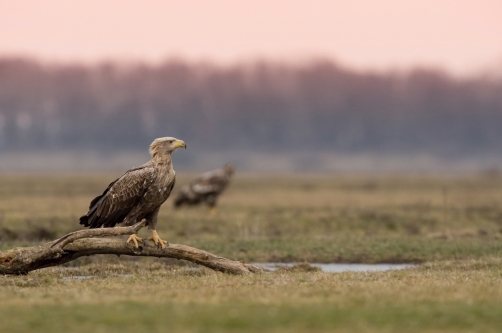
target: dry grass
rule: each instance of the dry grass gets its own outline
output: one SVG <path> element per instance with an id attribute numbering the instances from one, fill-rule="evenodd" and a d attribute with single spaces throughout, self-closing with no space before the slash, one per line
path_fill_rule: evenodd
<path id="1" fill-rule="evenodd" d="M 297 303 L 311 303 L 356 304 L 362 300 L 375 303 L 443 302 L 466 301 L 470 302 L 495 301 L 502 299 L 502 286 L 499 282 L 502 275 L 502 259 L 491 257 L 481 260 L 449 261 L 427 264 L 403 270 L 382 272 L 367 272 L 325 273 L 317 271 L 280 271 L 248 276 L 233 276 L 188 266 L 171 265 L 161 261 L 111 264 L 95 263 L 76 268 L 50 268 L 38 271 L 25 276 L 4 276 L 0 278 L 2 306 L 8 307 L 18 305 L 55 304 L 71 305 L 76 302 L 82 304 L 103 304 L 132 300 L 143 303 L 162 303 L 166 301 L 185 303 L 215 303 L 236 301 L 266 304 Z M 77 277 L 87 277 L 82 280 Z"/>
<path id="2" fill-rule="evenodd" d="M 363 273 L 282 272 L 240 277 L 230 276 L 205 270 L 172 266 L 159 261 L 147 263 L 92 264 L 73 269 L 50 268 L 22 277 L 0 277 L 0 331 L 5 332 L 43 331 L 62 332 L 68 331 L 129 332 L 146 329 L 157 332 L 169 329 L 178 332 L 215 332 L 234 331 L 301 332 L 310 331 L 413 332 L 432 331 L 471 332 L 475 331 L 496 332 L 501 327 L 502 267 L 500 258 L 491 257 L 481 260 L 450 261 L 426 264 L 416 268 L 398 271 Z M 71 276 L 92 275 L 90 279 L 80 280 L 71 278 Z"/>
<path id="3" fill-rule="evenodd" d="M 495 177 L 348 177 L 292 176 L 272 177 L 242 176 L 237 178 L 222 198 L 218 215 L 210 216 L 205 208 L 174 210 L 169 201 L 161 210 L 159 222 L 159 234 L 172 242 L 188 244 L 240 260 L 253 261 L 385 262 L 421 262 L 441 259 L 478 258 L 488 254 L 498 254 L 502 228 L 502 179 Z M 90 200 L 118 175 L 86 175 L 82 176 L 64 175 L 43 176 L 31 175 L 5 175 L 0 177 L 0 249 L 31 244 L 79 229 L 78 217 L 84 213 Z M 178 180 L 178 187 L 187 181 L 187 177 Z M 446 203 L 443 193 L 446 188 Z"/>
<path id="4" fill-rule="evenodd" d="M 502 324 L 502 260 L 500 254 L 502 219 L 502 179 L 481 177 L 348 177 L 292 176 L 261 178 L 254 176 L 238 177 L 222 198 L 218 215 L 210 216 L 205 208 L 175 211 L 168 203 L 161 211 L 158 232 L 172 242 L 191 244 L 231 258 L 250 261 L 389 262 L 426 262 L 418 267 L 401 271 L 332 274 L 301 269 L 241 277 L 229 276 L 204 269 L 196 269 L 187 263 L 149 258 L 144 259 L 103 256 L 81 259 L 65 267 L 49 268 L 18 277 L 6 276 L 0 278 L 0 332 L 131 332 L 135 331 L 214 332 L 240 331 L 245 332 L 404 332 L 498 332 Z M 0 177 L 0 249 L 37 243 L 43 239 L 78 229 L 78 217 L 85 212 L 90 200 L 113 179 L 113 175 L 59 176 L 5 175 Z M 188 180 L 180 178 L 178 187 Z M 77 276 L 92 276 L 80 281 Z M 447 194 L 445 206 L 444 188 Z"/>

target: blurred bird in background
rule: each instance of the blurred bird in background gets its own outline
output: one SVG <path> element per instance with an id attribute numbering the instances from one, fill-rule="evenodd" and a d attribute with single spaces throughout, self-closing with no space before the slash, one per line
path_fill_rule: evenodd
<path id="1" fill-rule="evenodd" d="M 180 207 L 184 205 L 196 205 L 200 203 L 204 203 L 208 205 L 212 214 L 216 213 L 216 208 L 215 208 L 219 195 L 226 189 L 235 170 L 231 163 L 227 163 L 221 168 L 204 173 L 199 177 L 193 180 L 188 184 L 182 187 L 174 201 L 174 207 Z"/>

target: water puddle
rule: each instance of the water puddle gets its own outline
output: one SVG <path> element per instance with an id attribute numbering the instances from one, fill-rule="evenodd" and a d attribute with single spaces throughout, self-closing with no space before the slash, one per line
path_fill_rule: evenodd
<path id="1" fill-rule="evenodd" d="M 367 272 L 380 271 L 399 270 L 418 266 L 415 264 L 331 264 L 309 263 L 310 266 L 319 268 L 323 271 L 332 273 L 351 272 Z M 274 271 L 282 267 L 292 267 L 300 263 L 253 263 L 253 265 L 260 267 L 268 271 Z M 62 277 L 61 280 L 83 280 L 97 278 L 97 276 L 91 275 L 75 275 L 73 276 Z M 126 278 L 134 276 L 132 274 L 120 274 L 115 276 L 117 277 Z M 191 268 L 185 268 L 185 270 L 198 270 L 198 267 L 193 267 Z"/>
<path id="2" fill-rule="evenodd" d="M 337 263 L 333 264 L 329 264 L 311 263 L 308 265 L 315 267 L 319 267 L 325 272 L 337 273 L 346 272 L 369 272 L 378 271 L 399 270 L 418 266 L 414 264 L 339 264 Z M 299 263 L 254 263 L 253 265 L 263 268 L 267 270 L 274 271 L 282 267 L 291 267 Z"/>

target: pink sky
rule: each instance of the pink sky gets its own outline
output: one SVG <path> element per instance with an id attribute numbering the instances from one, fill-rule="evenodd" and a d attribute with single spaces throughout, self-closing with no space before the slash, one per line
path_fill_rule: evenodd
<path id="1" fill-rule="evenodd" d="M 457 74 L 467 74 L 496 65 L 502 66 L 502 1 L 498 0 L 287 0 L 164 0 L 160 1 L 140 0 L 0 0 L 0 56 L 26 55 L 52 61 L 80 61 L 91 62 L 109 59 L 158 61 L 173 57 L 181 57 L 196 61 L 208 60 L 226 64 L 258 57 L 294 61 L 317 57 L 330 58 L 357 69 L 373 69 L 406 68 L 417 65 L 443 67 Z"/>

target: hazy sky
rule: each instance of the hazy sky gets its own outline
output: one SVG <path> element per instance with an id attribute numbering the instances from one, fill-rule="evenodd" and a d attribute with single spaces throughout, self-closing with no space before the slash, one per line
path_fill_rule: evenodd
<path id="1" fill-rule="evenodd" d="M 192 60 L 209 60 L 224 64 L 253 59 L 257 57 L 290 60 L 305 60 L 312 56 L 329 58 L 358 69 L 406 68 L 415 65 L 443 67 L 461 75 L 496 65 L 502 66 L 502 0 L 494 0 L 257 0 L 161 0 L 0 0 L 0 56 L 27 55 L 47 60 L 80 61 L 91 62 L 110 59 L 157 61 L 173 57 L 182 57 Z"/>

